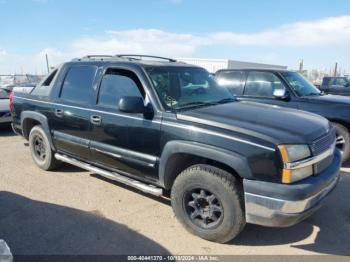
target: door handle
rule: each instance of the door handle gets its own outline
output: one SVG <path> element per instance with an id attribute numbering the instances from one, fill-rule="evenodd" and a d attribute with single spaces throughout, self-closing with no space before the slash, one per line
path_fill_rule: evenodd
<path id="1" fill-rule="evenodd" d="M 90 122 L 95 125 L 99 125 L 97 126 L 101 125 L 102 121 L 102 120 L 101 116 L 93 115 L 90 117 Z"/>
<path id="2" fill-rule="evenodd" d="M 63 117 L 64 110 L 60 109 L 55 109 L 55 115 L 58 117 Z"/>

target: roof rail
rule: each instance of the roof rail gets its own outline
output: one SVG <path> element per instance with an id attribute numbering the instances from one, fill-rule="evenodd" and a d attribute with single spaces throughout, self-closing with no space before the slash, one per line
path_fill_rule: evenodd
<path id="1" fill-rule="evenodd" d="M 111 55 L 89 55 L 85 56 L 81 59 L 87 59 L 102 58 L 110 58 L 114 56 Z"/>
<path id="2" fill-rule="evenodd" d="M 75 58 L 71 61 L 79 61 L 93 59 L 98 59 L 103 60 L 105 58 L 111 58 L 114 56 L 110 55 L 89 55 L 79 58 Z"/>
<path id="3" fill-rule="evenodd" d="M 166 60 L 170 62 L 177 62 L 177 60 L 170 58 L 162 57 L 158 56 L 146 55 L 130 54 L 117 54 L 119 55 L 115 55 L 115 57 L 124 58 L 136 59 L 139 58 L 139 60 L 142 60 L 142 58 L 152 58 L 162 60 Z"/>

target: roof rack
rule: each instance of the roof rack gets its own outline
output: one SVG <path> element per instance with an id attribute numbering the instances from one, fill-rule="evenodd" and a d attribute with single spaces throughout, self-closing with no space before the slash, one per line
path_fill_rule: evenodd
<path id="1" fill-rule="evenodd" d="M 88 55 L 83 57 L 84 58 L 89 58 L 87 59 L 96 58 L 110 58 L 114 56 L 110 55 Z"/>
<path id="2" fill-rule="evenodd" d="M 130 54 L 117 54 L 119 55 L 115 55 L 115 57 L 124 58 L 128 58 L 138 60 L 142 60 L 142 58 L 152 58 L 162 60 L 166 60 L 170 62 L 177 62 L 177 60 L 170 58 L 162 57 L 158 56 L 146 55 Z"/>
<path id="3" fill-rule="evenodd" d="M 114 56 L 108 55 L 89 55 L 85 56 L 81 58 L 76 58 L 72 60 L 75 61 L 80 61 L 86 59 L 98 59 L 103 60 L 105 58 L 111 58 Z"/>

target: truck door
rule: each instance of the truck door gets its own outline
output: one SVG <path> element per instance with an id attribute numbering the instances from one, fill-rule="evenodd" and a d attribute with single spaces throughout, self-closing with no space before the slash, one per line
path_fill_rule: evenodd
<path id="1" fill-rule="evenodd" d="M 91 130 L 90 119 L 90 102 L 93 97 L 93 84 L 97 70 L 97 66 L 85 65 L 72 65 L 66 69 L 64 78 L 62 82 L 61 87 L 58 92 L 55 102 L 52 107 L 53 112 L 50 121 L 49 119 L 53 134 L 53 141 L 58 151 L 59 151 L 83 160 L 90 160 L 89 139 Z"/>
<path id="2" fill-rule="evenodd" d="M 118 107 L 119 100 L 123 97 L 128 96 L 134 96 L 142 97 L 147 105 L 147 100 L 146 93 L 137 75 L 133 71 L 114 67 L 112 68 L 107 68 L 101 79 L 99 89 L 96 95 L 95 107 L 96 111 L 90 114 L 90 120 L 92 125 L 91 150 L 91 156 L 97 164 L 107 167 L 119 173 L 131 174 L 153 180 L 157 179 L 158 171 L 158 164 L 160 136 L 160 117 L 156 115 L 151 119 L 146 119 L 143 114 L 121 112 Z"/>

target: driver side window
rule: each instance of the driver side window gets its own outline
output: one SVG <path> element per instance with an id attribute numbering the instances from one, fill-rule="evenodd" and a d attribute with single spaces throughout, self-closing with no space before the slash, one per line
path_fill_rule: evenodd
<path id="1" fill-rule="evenodd" d="M 263 97 L 267 97 L 272 98 L 273 96 L 274 91 L 280 89 L 284 90 L 285 88 L 281 81 L 280 80 L 275 74 L 269 72 L 251 71 L 253 72 L 249 72 L 244 90 L 244 95 L 246 96 Z"/>
<path id="2" fill-rule="evenodd" d="M 120 99 L 125 96 L 133 96 L 144 97 L 143 91 L 141 84 L 139 80 L 135 74 L 129 71 L 125 70 L 119 70 L 109 69 L 103 77 L 101 83 L 99 91 L 98 100 L 97 104 L 104 107 L 111 108 L 118 108 L 118 104 Z"/>

